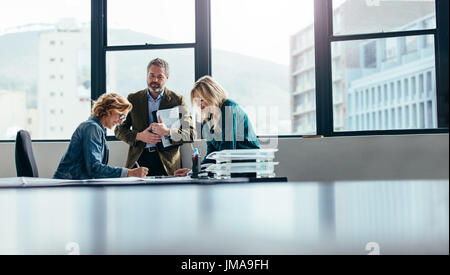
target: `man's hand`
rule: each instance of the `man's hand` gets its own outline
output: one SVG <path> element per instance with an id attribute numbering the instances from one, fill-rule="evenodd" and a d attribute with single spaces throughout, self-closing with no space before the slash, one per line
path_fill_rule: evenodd
<path id="1" fill-rule="evenodd" d="M 149 126 L 148 128 L 141 132 L 137 134 L 136 139 L 136 140 L 141 141 L 148 144 L 156 144 L 160 142 L 161 142 L 161 135 L 150 132 L 150 130 L 152 126 Z"/>
<path id="2" fill-rule="evenodd" d="M 128 172 L 127 177 L 138 177 L 142 178 L 146 176 L 148 173 L 148 168 L 144 167 L 140 167 L 140 168 L 133 169 L 129 169 Z"/>
<path id="3" fill-rule="evenodd" d="M 160 122 L 161 123 L 152 123 L 150 126 L 150 130 L 151 128 L 152 132 L 161 136 L 168 136 L 170 135 L 170 131 L 163 122 L 160 116 L 158 117 Z"/>

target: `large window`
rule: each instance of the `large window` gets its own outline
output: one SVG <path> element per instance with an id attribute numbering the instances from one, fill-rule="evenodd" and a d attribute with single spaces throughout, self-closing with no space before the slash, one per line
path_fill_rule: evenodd
<path id="1" fill-rule="evenodd" d="M 315 97 L 314 50 L 314 16 L 312 0 L 303 0 L 299 1 L 281 0 L 276 2 L 265 0 L 211 0 L 211 11 L 212 75 L 224 86 L 230 97 L 236 101 L 245 108 L 250 117 L 257 134 L 261 135 L 316 134 Z"/>
<path id="2" fill-rule="evenodd" d="M 116 92 L 127 98 L 127 95 L 147 88 L 147 66 L 150 60 L 158 57 L 166 60 L 169 64 L 170 72 L 169 79 L 167 83 L 167 88 L 185 97 L 186 103 L 190 103 L 190 90 L 194 82 L 194 53 L 193 49 L 166 49 L 164 50 L 151 50 L 123 51 L 116 51 L 108 52 L 106 58 L 107 64 L 106 79 L 108 92 Z"/>
<path id="3" fill-rule="evenodd" d="M 346 101 L 336 102 L 335 95 L 343 92 L 333 84 L 332 89 L 334 106 L 341 105 L 340 111 L 334 112 L 333 125 L 334 132 L 345 132 L 391 130 L 435 129 L 439 127 L 438 122 L 437 82 L 435 44 L 436 30 L 436 1 L 378 1 L 332 0 L 333 34 L 330 35 L 332 56 L 336 56 L 339 48 L 341 62 L 337 63 L 333 60 L 331 64 L 333 82 L 337 78 L 342 79 Z"/>
<path id="4" fill-rule="evenodd" d="M 246 110 L 258 135 L 306 135 L 315 134 L 329 136 L 387 134 L 432 133 L 448 133 L 448 92 L 449 88 L 448 37 L 449 0 L 281 0 L 276 2 L 267 0 L 64 0 L 18 0 L 0 4 L 0 101 L 6 109 L 0 124 L 0 141 L 13 140 L 18 129 L 30 130 L 33 139 L 57 140 L 70 138 L 77 125 L 89 117 L 91 101 L 106 92 L 117 92 L 125 96 L 146 87 L 146 66 L 152 58 L 161 57 L 169 61 L 171 72 L 167 88 L 184 95 L 189 104 L 189 93 L 196 79 L 210 74 L 223 85 L 230 97 Z"/>
<path id="5" fill-rule="evenodd" d="M 147 88 L 147 79 L 146 71 L 148 63 L 153 59 L 158 57 L 166 60 L 169 64 L 170 72 L 167 88 L 185 96 L 187 102 L 189 102 L 189 92 L 195 80 L 194 67 L 195 62 L 194 57 L 195 27 L 195 0 L 168 0 L 164 1 L 148 0 L 133 0 L 124 2 L 120 0 L 107 0 L 107 39 L 106 60 L 106 92 L 117 92 L 126 97 L 129 93 L 133 93 Z M 192 43 L 185 46 L 177 47 L 183 43 Z M 116 46 L 122 47 L 118 51 Z"/>
<path id="6" fill-rule="evenodd" d="M 90 113 L 91 80 L 90 61 L 90 30 L 91 0 L 47 0 L 37 1 L 15 0 L 0 4 L 0 101 L 3 107 L 3 117 L 0 122 L 0 140 L 14 140 L 18 130 L 25 129 L 29 131 L 33 139 L 68 139 L 80 122 L 87 119 Z"/>
<path id="7" fill-rule="evenodd" d="M 119 45 L 163 44 L 170 43 L 190 43 L 195 42 L 195 0 L 129 0 L 125 1 L 121 0 L 107 0 L 108 45 L 112 46 Z"/>
<path id="8" fill-rule="evenodd" d="M 404 30 L 404 26 L 416 23 L 410 26 L 408 30 L 421 30 L 432 29 L 436 27 L 435 14 L 436 16 L 435 0 L 416 0 L 412 1 L 398 0 L 332 0 L 334 9 L 333 14 L 334 27 L 333 30 L 334 35 L 366 34 L 399 31 Z M 421 21 L 425 18 L 430 18 L 431 16 L 433 19 L 426 21 Z"/>
<path id="9" fill-rule="evenodd" d="M 387 39 L 361 40 L 355 43 L 355 41 L 335 42 L 345 48 L 352 49 L 343 57 L 345 64 L 339 71 L 346 76 L 346 92 L 348 100 L 344 103 L 345 115 L 345 127 L 339 128 L 343 131 L 380 130 L 413 129 L 437 128 L 436 84 L 434 47 L 420 47 L 418 52 L 411 57 L 407 52 L 394 58 L 395 62 L 391 59 L 381 62 L 377 62 L 377 51 L 368 52 L 367 47 L 374 48 L 389 44 L 389 40 L 398 40 L 398 38 L 389 38 Z M 421 105 L 426 106 L 426 117 L 411 113 L 412 105 Z M 363 108 L 356 108 L 361 102 L 353 101 L 354 95 L 364 93 L 364 103 Z M 425 36 L 414 37 L 418 42 L 433 38 Z M 376 91 L 382 86 L 386 88 L 388 92 L 384 94 Z M 375 116 L 380 112 L 387 111 L 387 116 Z M 374 116 L 374 120 L 362 119 L 368 115 Z M 414 87 L 413 94 L 409 96 L 409 86 Z M 341 93 L 338 89 L 333 89 L 333 94 Z M 360 124 L 355 123 L 358 116 L 360 117 Z M 340 130 L 338 129 L 335 117 L 335 130 Z M 378 102 L 383 102 L 383 104 L 374 104 Z"/>
<path id="10" fill-rule="evenodd" d="M 107 92 L 116 92 L 126 97 L 130 94 L 147 88 L 147 65 L 153 58 L 161 58 L 169 62 L 169 79 L 166 85 L 167 88 L 185 97 L 186 103 L 190 104 L 190 91 L 195 81 L 195 53 L 196 43 L 195 25 L 196 21 L 195 17 L 196 5 L 195 0 L 169 0 L 165 1 L 147 0 L 133 0 L 124 2 L 120 0 L 102 0 L 97 3 L 99 16 L 102 11 L 106 11 L 106 20 L 102 17 L 100 21 L 102 26 L 106 23 L 106 29 L 101 28 L 100 35 L 105 34 L 99 42 L 107 46 L 97 48 L 98 54 L 97 60 L 105 67 L 98 67 L 101 76 L 98 86 L 98 91 L 95 96 L 99 96 L 103 90 Z M 112 131 L 108 131 L 108 135 L 113 135 Z"/>

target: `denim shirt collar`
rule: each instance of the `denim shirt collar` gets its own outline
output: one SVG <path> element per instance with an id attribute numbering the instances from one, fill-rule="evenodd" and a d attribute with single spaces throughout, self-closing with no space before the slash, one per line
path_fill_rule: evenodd
<path id="1" fill-rule="evenodd" d="M 147 95 L 148 101 L 153 101 L 155 102 L 160 101 L 163 96 L 165 92 L 165 87 L 162 91 L 155 100 L 154 98 L 153 100 L 153 98 L 150 93 L 149 89 L 147 87 Z"/>
<path id="2" fill-rule="evenodd" d="M 94 115 L 92 115 L 89 119 L 97 123 L 102 129 L 105 134 L 106 134 L 106 128 L 104 127 L 103 126 L 99 119 Z"/>

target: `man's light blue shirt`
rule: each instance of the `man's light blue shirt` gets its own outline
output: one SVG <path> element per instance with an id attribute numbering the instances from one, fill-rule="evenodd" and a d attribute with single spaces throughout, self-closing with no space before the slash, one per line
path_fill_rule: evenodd
<path id="1" fill-rule="evenodd" d="M 163 90 L 156 99 L 153 99 L 153 98 L 150 93 L 149 89 L 147 89 L 148 111 L 149 110 L 148 114 L 149 116 L 149 125 L 154 122 L 158 122 L 153 120 L 152 112 L 155 111 L 159 110 L 161 100 L 164 94 L 165 90 L 165 87 Z M 147 144 L 145 148 L 156 147 L 156 145 L 152 144 Z"/>

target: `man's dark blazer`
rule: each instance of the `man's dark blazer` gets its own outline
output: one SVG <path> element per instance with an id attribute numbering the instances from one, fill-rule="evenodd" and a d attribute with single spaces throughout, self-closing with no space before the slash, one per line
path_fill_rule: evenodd
<path id="1" fill-rule="evenodd" d="M 184 143 L 189 143 L 194 141 L 195 137 L 195 133 L 191 115 L 185 102 L 184 97 L 166 89 L 161 100 L 159 110 L 168 109 L 178 106 L 181 114 L 181 123 L 180 128 L 171 130 L 171 137 L 172 144 L 176 145 L 171 149 L 162 151 L 157 148 L 157 152 L 168 175 L 173 175 L 176 170 L 181 168 L 180 145 Z M 131 170 L 141 155 L 147 143 L 136 141 L 137 133 L 141 132 L 150 126 L 147 93 L 147 89 L 135 93 L 129 94 L 128 99 L 133 106 L 124 123 L 116 127 L 115 132 L 116 137 L 130 145 L 126 163 L 126 167 Z M 151 170 L 153 168 L 147 167 Z"/>

